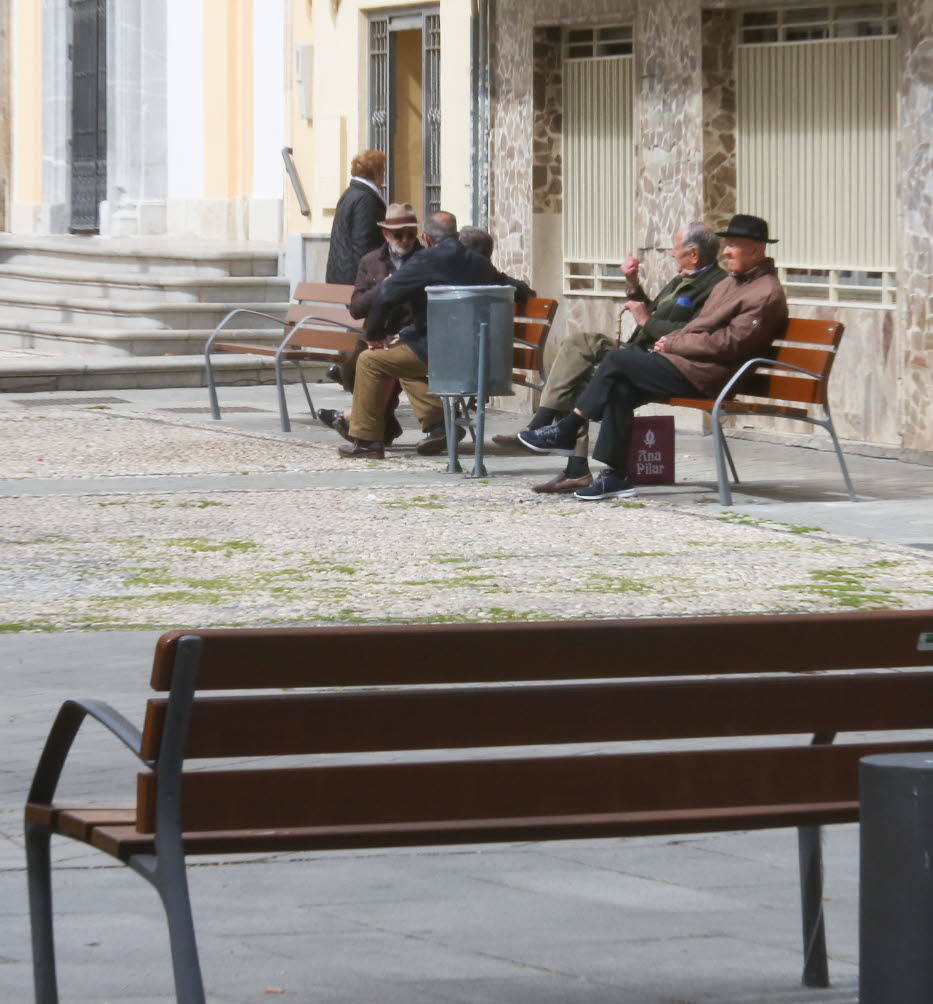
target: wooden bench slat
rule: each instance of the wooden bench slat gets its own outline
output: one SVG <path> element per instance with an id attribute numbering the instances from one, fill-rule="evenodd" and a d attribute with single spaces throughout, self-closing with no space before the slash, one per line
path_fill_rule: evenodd
<path id="1" fill-rule="evenodd" d="M 359 336 L 351 332 L 314 326 L 308 327 L 301 326 L 295 329 L 289 345 L 300 346 L 313 350 L 323 350 L 339 352 L 354 352 L 359 344 Z"/>
<path id="2" fill-rule="evenodd" d="M 585 756 L 562 756 L 253 770 L 190 771 L 184 774 L 181 819 L 185 830 L 273 828 L 492 817 L 557 815 L 633 811 L 671 811 L 808 801 L 857 800 L 857 771 L 859 758 L 882 752 L 924 752 L 933 750 L 933 738 L 926 742 L 857 743 L 835 746 L 787 746 Z M 156 777 L 141 773 L 137 786 L 137 830 L 150 833 L 155 827 Z"/>
<path id="3" fill-rule="evenodd" d="M 167 632 L 157 641 L 151 680 L 154 691 L 169 690 L 178 640 L 188 634 L 203 637 L 205 645 L 198 681 L 199 689 L 265 689 L 285 687 L 424 684 L 567 679 L 581 660 L 580 631 L 586 632 L 585 672 L 588 679 L 696 675 L 711 673 L 756 673 L 922 666 L 931 664 L 930 653 L 917 650 L 919 633 L 933 631 L 931 611 L 912 611 L 681 619 L 674 631 L 665 619 L 515 624 L 506 632 L 496 624 L 356 626 L 351 628 L 207 629 Z M 529 659 L 529 645 L 537 652 L 548 653 L 548 659 Z M 840 633 L 846 634 L 846 644 L 839 644 Z"/>
<path id="4" fill-rule="evenodd" d="M 351 284 L 322 283 L 302 282 L 296 286 L 294 298 L 299 301 L 345 304 L 349 302 L 356 288 Z"/>
<path id="5" fill-rule="evenodd" d="M 186 758 L 407 750 L 808 733 L 873 729 L 921 729 L 933 721 L 933 693 L 929 673 L 903 673 L 893 677 L 876 673 L 755 679 L 720 679 L 485 689 L 476 691 L 446 690 L 198 698 L 193 706 Z M 141 750 L 144 759 L 158 758 L 168 700 L 161 698 L 148 701 Z"/>
<path id="6" fill-rule="evenodd" d="M 512 817 L 504 819 L 470 819 L 345 826 L 184 832 L 183 839 L 186 854 L 210 854 L 389 847 L 613 837 L 751 829 L 850 822 L 858 821 L 858 801 L 836 801 L 665 812 L 635 812 L 567 815 L 562 817 Z M 95 826 L 87 842 L 122 861 L 134 854 L 151 854 L 154 850 L 154 838 L 129 826 Z"/>
<path id="7" fill-rule="evenodd" d="M 361 321 L 352 317 L 346 306 L 336 305 L 300 303 L 291 305 L 287 308 L 286 319 L 290 324 L 294 324 L 311 314 L 310 324 L 320 323 L 343 324 L 360 329 L 364 326 Z"/>
<path id="8" fill-rule="evenodd" d="M 215 342 L 211 349 L 222 352 L 255 354 L 267 356 L 275 356 L 278 349 L 278 343 L 263 344 L 238 342 Z M 305 349 L 293 349 L 289 348 L 283 354 L 283 358 L 291 360 L 298 359 L 312 358 L 314 354 Z"/>

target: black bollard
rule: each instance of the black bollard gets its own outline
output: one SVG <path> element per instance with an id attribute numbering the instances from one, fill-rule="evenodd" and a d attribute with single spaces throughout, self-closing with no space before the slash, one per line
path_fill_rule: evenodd
<path id="1" fill-rule="evenodd" d="M 861 843 L 860 884 L 860 1003 L 865 1004 L 928 1004 L 933 1001 L 933 753 L 878 755 L 864 758 L 860 763 Z"/>

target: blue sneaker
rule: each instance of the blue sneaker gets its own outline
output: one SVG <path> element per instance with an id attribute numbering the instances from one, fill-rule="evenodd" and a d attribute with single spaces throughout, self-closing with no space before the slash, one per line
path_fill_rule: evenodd
<path id="1" fill-rule="evenodd" d="M 556 423 L 531 430 L 522 430 L 517 435 L 518 442 L 534 452 L 567 456 L 572 456 L 576 445 L 576 434 L 568 434 Z"/>
<path id="2" fill-rule="evenodd" d="M 610 469 L 604 469 L 596 478 L 590 486 L 580 488 L 574 493 L 574 497 L 584 500 L 597 500 L 609 498 L 631 497 L 637 493 L 637 488 L 631 478 L 626 475 L 620 475 Z"/>

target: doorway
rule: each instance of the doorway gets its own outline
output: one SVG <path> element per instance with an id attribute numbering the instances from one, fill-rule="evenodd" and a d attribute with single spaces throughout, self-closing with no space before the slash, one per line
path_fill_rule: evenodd
<path id="1" fill-rule="evenodd" d="M 372 18 L 370 24 L 369 72 L 370 76 L 369 146 L 387 154 L 387 168 L 384 191 L 387 202 L 410 202 L 421 221 L 440 208 L 440 18 L 434 7 L 418 11 Z"/>
<path id="2" fill-rule="evenodd" d="M 95 233 L 99 231 L 100 203 L 106 199 L 107 153 L 106 62 L 106 0 L 71 0 L 72 14 L 72 43 L 71 47 L 72 103 L 71 206 L 70 230 L 75 233 Z"/>

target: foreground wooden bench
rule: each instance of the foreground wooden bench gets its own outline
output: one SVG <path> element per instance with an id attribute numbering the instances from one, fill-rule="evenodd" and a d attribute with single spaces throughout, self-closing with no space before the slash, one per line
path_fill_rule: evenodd
<path id="1" fill-rule="evenodd" d="M 933 731 L 921 740 L 890 735 L 890 730 L 933 730 L 933 611 L 494 625 L 175 631 L 158 640 L 142 733 L 105 704 L 70 700 L 62 706 L 41 756 L 26 806 L 25 821 L 37 1002 L 56 1003 L 49 845 L 52 833 L 79 839 L 124 862 L 157 887 L 167 912 L 178 1002 L 200 1004 L 204 999 L 186 880 L 185 855 L 194 854 L 549 840 L 798 826 L 800 843 L 805 984 L 828 985 L 821 902 L 822 878 L 819 825 L 858 820 L 858 759 L 878 752 L 933 750 Z M 88 714 L 104 725 L 142 762 L 134 807 L 75 806 L 56 799 L 57 783 L 74 736 Z M 361 752 L 386 754 L 364 764 L 257 765 L 263 757 Z M 248 757 L 248 770 L 235 764 L 186 771 L 186 760 Z M 642 742 L 687 739 L 694 748 L 667 752 Z M 481 755 L 481 747 L 531 747 L 517 757 Z M 583 752 L 567 744 L 616 742 L 625 746 Z M 424 751 L 414 762 L 397 762 L 402 751 Z M 855 741 L 833 742 L 842 731 L 862 733 Z M 454 760 L 437 756 L 444 749 L 461 751 Z"/>
<path id="2" fill-rule="evenodd" d="M 352 285 L 313 283 L 297 284 L 294 299 L 283 318 L 244 308 L 235 309 L 226 315 L 210 335 L 205 347 L 205 367 L 212 417 L 218 421 L 221 417 L 211 359 L 213 352 L 245 353 L 273 357 L 281 426 L 284 432 L 291 432 L 283 379 L 282 364 L 287 361 L 295 364 L 312 416 L 317 416 L 301 363 L 311 361 L 335 361 L 342 355 L 354 352 L 362 335 L 361 322 L 353 318 L 347 309 L 354 290 Z M 232 319 L 245 313 L 283 323 L 283 332 L 275 342 L 222 341 L 218 338 Z"/>
<path id="3" fill-rule="evenodd" d="M 722 429 L 722 417 L 729 415 L 763 415 L 801 421 L 825 428 L 830 434 L 850 500 L 856 502 L 856 497 L 835 430 L 828 403 L 828 381 L 844 330 L 842 323 L 808 319 L 790 318 L 784 335 L 773 343 L 771 351 L 765 356 L 749 360 L 741 366 L 716 398 L 671 398 L 666 403 L 672 406 L 699 409 L 711 415 L 716 456 L 717 478 L 721 505 L 732 505 L 731 494 L 726 469 L 726 459 L 735 483 L 740 481 Z M 821 409 L 821 414 L 813 414 L 813 408 Z"/>

